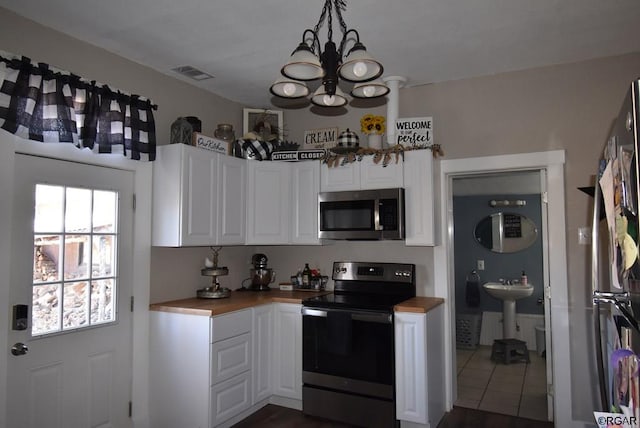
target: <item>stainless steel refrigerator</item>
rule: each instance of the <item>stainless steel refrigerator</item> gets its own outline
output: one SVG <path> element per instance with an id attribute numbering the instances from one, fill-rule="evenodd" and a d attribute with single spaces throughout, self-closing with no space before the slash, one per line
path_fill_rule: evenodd
<path id="1" fill-rule="evenodd" d="M 640 80 L 632 82 L 605 146 L 599 165 L 595 186 L 592 231 L 592 253 L 591 278 L 592 282 L 595 337 L 595 355 L 598 372 L 601 411 L 621 413 L 631 416 L 639 416 L 638 360 L 636 354 L 640 353 L 640 264 L 638 254 L 639 231 L 638 210 L 639 193 L 638 140 Z"/>

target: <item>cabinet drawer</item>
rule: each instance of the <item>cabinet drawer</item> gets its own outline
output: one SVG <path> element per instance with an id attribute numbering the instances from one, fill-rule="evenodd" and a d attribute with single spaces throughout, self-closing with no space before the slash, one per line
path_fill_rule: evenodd
<path id="1" fill-rule="evenodd" d="M 213 421 L 213 427 L 237 415 L 251 406 L 251 373 L 247 372 L 226 381 L 213 386 L 211 389 L 211 413 Z"/>
<path id="2" fill-rule="evenodd" d="M 211 343 L 215 342 L 243 334 L 251 331 L 251 309 L 247 309 L 217 316 L 212 318 L 211 323 Z"/>
<path id="3" fill-rule="evenodd" d="M 251 369 L 251 336 L 249 332 L 244 334 L 221 341 L 216 342 L 211 345 L 212 349 L 211 354 L 211 384 L 213 385 L 246 371 Z"/>

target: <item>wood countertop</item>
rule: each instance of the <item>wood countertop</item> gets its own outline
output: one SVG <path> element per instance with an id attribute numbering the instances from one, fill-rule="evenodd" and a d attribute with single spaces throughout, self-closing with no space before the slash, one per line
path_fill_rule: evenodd
<path id="1" fill-rule="evenodd" d="M 159 303 L 151 304 L 149 308 L 152 311 L 159 311 L 206 316 L 210 317 L 239 310 L 276 302 L 300 304 L 305 298 L 326 294 L 331 291 L 310 292 L 306 291 L 282 291 L 273 289 L 266 292 L 244 291 L 232 291 L 229 298 L 217 299 L 210 299 L 190 298 Z M 399 312 L 426 313 L 444 302 L 443 298 L 423 297 L 414 297 L 395 306 L 394 311 Z"/>
<path id="2" fill-rule="evenodd" d="M 250 291 L 231 291 L 230 298 L 214 299 L 191 298 L 151 304 L 149 309 L 153 311 L 158 311 L 197 315 L 208 316 L 210 317 L 239 310 L 276 302 L 283 303 L 295 303 L 299 304 L 305 299 L 311 297 L 329 293 L 329 291 L 284 291 L 273 289 L 264 292 Z"/>
<path id="3" fill-rule="evenodd" d="M 418 296 L 407 300 L 395 306 L 394 309 L 395 312 L 403 312 L 422 313 L 426 313 L 438 306 L 444 303 L 444 298 L 426 297 Z"/>

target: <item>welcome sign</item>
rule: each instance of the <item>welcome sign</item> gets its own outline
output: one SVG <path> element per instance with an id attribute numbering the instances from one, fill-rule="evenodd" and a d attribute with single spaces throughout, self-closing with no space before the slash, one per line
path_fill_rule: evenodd
<path id="1" fill-rule="evenodd" d="M 433 145 L 433 122 L 432 117 L 420 117 L 416 118 L 405 118 L 397 119 L 395 123 L 395 143 L 415 148 L 426 148 Z"/>

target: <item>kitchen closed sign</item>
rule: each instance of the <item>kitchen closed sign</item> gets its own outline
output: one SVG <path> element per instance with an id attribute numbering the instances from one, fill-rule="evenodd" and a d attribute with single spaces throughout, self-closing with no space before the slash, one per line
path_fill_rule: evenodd
<path id="1" fill-rule="evenodd" d="M 432 117 L 423 117 L 419 118 L 405 118 L 397 119 L 395 123 L 395 134 L 396 144 L 399 144 L 415 148 L 426 148 L 433 145 L 433 122 Z"/>

